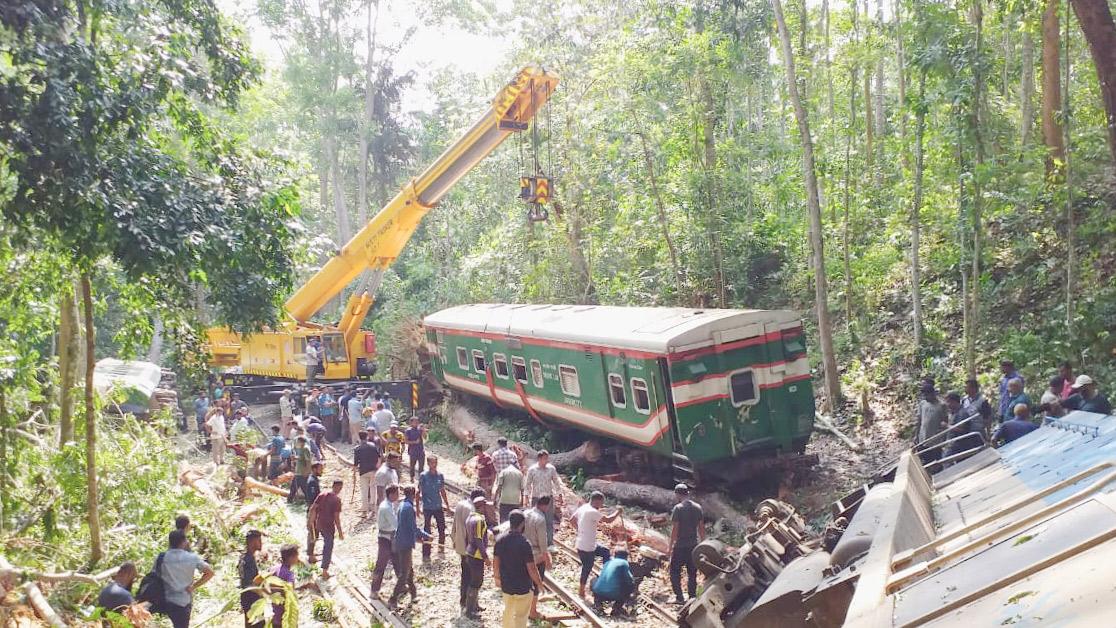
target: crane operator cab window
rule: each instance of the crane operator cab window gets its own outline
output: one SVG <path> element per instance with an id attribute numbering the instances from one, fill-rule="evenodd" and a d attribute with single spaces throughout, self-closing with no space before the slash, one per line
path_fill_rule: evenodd
<path id="1" fill-rule="evenodd" d="M 325 361 L 332 363 L 343 363 L 347 361 L 347 354 L 343 335 L 339 333 L 322 334 L 321 340 L 325 355 Z"/>

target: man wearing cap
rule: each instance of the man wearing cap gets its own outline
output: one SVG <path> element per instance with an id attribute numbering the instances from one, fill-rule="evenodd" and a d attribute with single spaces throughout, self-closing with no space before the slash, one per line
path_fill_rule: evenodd
<path id="1" fill-rule="evenodd" d="M 580 506 L 571 517 L 570 521 L 576 532 L 576 541 L 575 546 L 581 562 L 581 573 L 579 583 L 579 597 L 586 598 L 585 589 L 596 557 L 600 556 L 604 562 L 612 556 L 607 548 L 597 543 L 597 534 L 599 523 L 612 523 L 622 514 L 623 510 L 619 505 L 611 514 L 606 515 L 601 512 L 605 501 L 603 493 L 597 491 L 593 491 L 588 502 Z"/>
<path id="2" fill-rule="evenodd" d="M 1089 376 L 1082 374 L 1075 379 L 1073 387 L 1074 392 L 1066 401 L 1065 406 L 1070 409 L 1107 415 L 1111 414 L 1112 408 L 1108 399 L 1098 391 L 1097 383 Z"/>
<path id="3" fill-rule="evenodd" d="M 391 422 L 387 431 L 383 432 L 381 436 L 384 452 L 389 455 L 394 454 L 392 467 L 396 470 L 397 474 L 401 474 L 401 464 L 404 447 L 406 440 L 406 436 L 399 428 L 399 424 L 394 421 Z"/>
<path id="4" fill-rule="evenodd" d="M 691 499 L 689 487 L 683 482 L 675 486 L 675 495 L 678 502 L 672 509 L 670 517 L 672 528 L 670 540 L 670 555 L 669 572 L 676 603 L 681 604 L 685 602 L 681 585 L 681 577 L 683 566 L 687 572 L 687 592 L 690 599 L 695 598 L 697 585 L 697 571 L 693 556 L 693 548 L 705 538 L 702 507 Z"/>
<path id="5" fill-rule="evenodd" d="M 470 585 L 470 565 L 468 560 L 467 539 L 467 523 L 470 516 L 475 512 L 474 501 L 480 498 L 482 504 L 484 499 L 484 490 L 479 488 L 474 488 L 467 496 L 458 501 L 453 510 L 453 520 L 452 539 L 455 552 L 459 555 L 461 575 L 459 597 L 459 605 L 464 613 L 467 605 L 468 590 Z"/>
<path id="6" fill-rule="evenodd" d="M 392 463 L 394 457 L 398 462 L 398 454 L 389 453 L 385 458 L 379 469 L 375 475 L 375 480 L 377 499 L 377 504 L 382 503 L 386 496 L 386 490 L 389 486 L 398 484 L 399 480 L 399 476 Z"/>
<path id="7" fill-rule="evenodd" d="M 1031 420 L 1030 408 L 1025 404 L 1017 404 L 1013 409 L 1013 416 L 1010 420 L 1003 422 L 992 437 L 992 444 L 998 446 L 1001 442 L 1004 444 L 1010 443 L 1039 428 Z"/>
<path id="8" fill-rule="evenodd" d="M 1005 421 L 1012 418 L 1012 410 L 1014 406 L 1011 402 L 1013 395 L 1009 389 L 1011 380 L 1019 379 L 1019 390 L 1022 391 L 1025 383 L 1023 376 L 1016 369 L 1012 360 L 1003 360 L 1000 365 L 1002 374 L 1002 377 L 999 383 L 999 399 L 998 416 Z"/>

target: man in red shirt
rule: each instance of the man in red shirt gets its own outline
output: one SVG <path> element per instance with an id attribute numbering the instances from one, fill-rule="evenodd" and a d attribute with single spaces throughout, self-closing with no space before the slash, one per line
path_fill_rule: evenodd
<path id="1" fill-rule="evenodd" d="M 314 557 L 315 537 L 320 534 L 323 539 L 322 562 L 322 578 L 328 579 L 330 575 L 328 570 L 331 562 L 335 534 L 337 538 L 344 539 L 340 518 L 342 503 L 340 496 L 343 486 L 342 479 L 333 480 L 331 492 L 323 492 L 317 497 L 309 510 L 307 518 L 308 526 L 313 526 L 308 535 L 308 553 L 310 557 Z"/>

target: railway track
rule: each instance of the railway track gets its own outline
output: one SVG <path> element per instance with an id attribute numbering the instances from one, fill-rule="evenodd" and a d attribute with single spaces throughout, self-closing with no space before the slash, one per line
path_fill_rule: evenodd
<path id="1" fill-rule="evenodd" d="M 678 618 L 668 609 L 646 595 L 641 594 L 637 597 L 656 617 L 670 625 L 678 625 Z M 561 541 L 555 538 L 555 544 L 567 557 L 580 562 L 577 552 L 572 547 Z M 592 569 L 593 575 L 599 575 L 599 568 L 595 564 Z"/>

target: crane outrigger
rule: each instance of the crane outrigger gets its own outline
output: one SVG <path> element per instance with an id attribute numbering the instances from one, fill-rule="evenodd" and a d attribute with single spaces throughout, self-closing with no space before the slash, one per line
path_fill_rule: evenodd
<path id="1" fill-rule="evenodd" d="M 211 365 L 236 371 L 241 384 L 306 381 L 305 349 L 310 338 L 319 338 L 324 355 L 317 379 L 336 382 L 367 378 L 375 373 L 375 335 L 361 328 L 386 269 L 394 262 L 425 216 L 459 180 L 512 134 L 528 130 L 532 119 L 553 93 L 559 78 L 540 67 L 526 66 L 497 94 L 488 110 L 421 174 L 407 183 L 349 242 L 285 302 L 286 318 L 280 327 L 242 336 L 226 328 L 214 327 L 206 331 Z M 351 296 L 339 321 L 333 325 L 310 320 L 366 270 L 370 272 L 366 290 Z M 535 173 L 529 201 L 535 209 L 548 201 L 549 183 L 541 173 Z"/>

